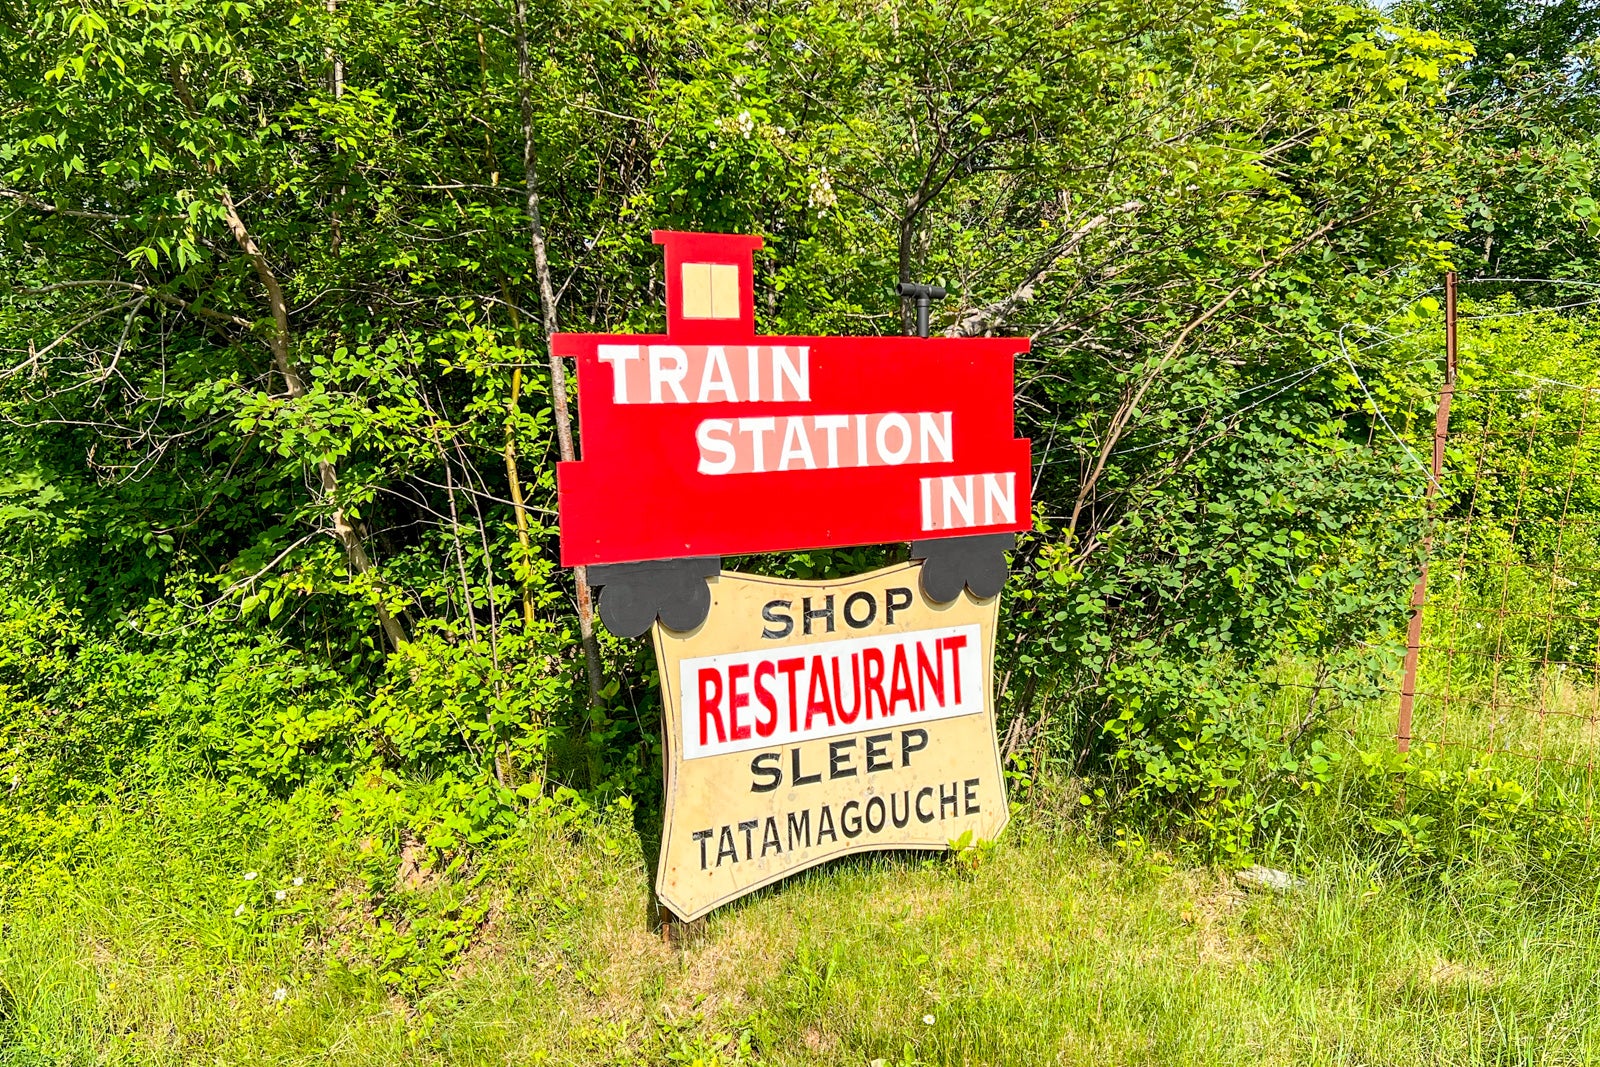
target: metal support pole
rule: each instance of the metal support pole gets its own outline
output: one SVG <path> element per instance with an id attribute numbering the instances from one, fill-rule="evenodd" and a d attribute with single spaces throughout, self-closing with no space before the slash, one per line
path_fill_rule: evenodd
<path id="1" fill-rule="evenodd" d="M 1430 517 L 1442 475 L 1449 416 L 1457 376 L 1457 273 L 1447 272 L 1445 280 L 1446 370 L 1444 383 L 1440 392 L 1436 414 L 1430 479 L 1425 489 L 1425 522 Z M 1428 558 L 1432 541 L 1432 530 L 1429 526 L 1423 536 L 1423 561 L 1412 599 L 1397 726 L 1397 748 L 1400 753 L 1408 752 L 1410 746 L 1428 576 Z"/>
<path id="2" fill-rule="evenodd" d="M 899 283 L 896 288 L 898 294 L 903 298 L 914 299 L 916 311 L 916 336 L 923 338 L 929 337 L 930 329 L 930 307 L 932 301 L 945 299 L 947 292 L 943 287 L 914 283 Z"/>

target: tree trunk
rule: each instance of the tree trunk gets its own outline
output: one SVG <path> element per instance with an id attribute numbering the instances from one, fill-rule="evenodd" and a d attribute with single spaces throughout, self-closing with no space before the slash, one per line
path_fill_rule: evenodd
<path id="1" fill-rule="evenodd" d="M 504 457 L 511 494 L 518 543 L 523 552 L 525 561 L 531 560 L 532 551 L 529 525 L 522 491 L 515 439 L 515 421 L 518 413 L 523 371 L 518 367 L 513 369 L 510 396 L 508 401 L 505 434 Z M 522 614 L 525 628 L 531 630 L 534 620 L 534 613 L 531 587 L 525 576 L 521 583 Z M 512 314 L 515 322 L 517 313 L 513 309 Z"/>
<path id="2" fill-rule="evenodd" d="M 274 328 L 269 343 L 275 367 L 283 378 L 288 395 L 295 400 L 305 395 L 305 386 L 290 356 L 289 345 L 290 332 L 287 303 L 281 286 L 260 248 L 245 224 L 230 191 L 224 186 L 220 195 L 227 226 L 242 251 L 250 260 L 267 293 Z M 341 546 L 349 565 L 356 573 L 372 577 L 378 593 L 375 613 L 392 650 L 397 650 L 406 639 L 405 631 L 383 603 L 381 583 L 365 547 L 362 531 L 338 502 L 338 471 L 330 461 L 319 459 L 317 465 L 321 498 L 331 505 L 332 534 Z M 181 68 L 175 64 L 171 69 L 173 85 L 182 104 L 192 115 L 197 113 L 195 103 L 182 77 Z"/>
<path id="3" fill-rule="evenodd" d="M 335 51 L 330 48 L 328 53 L 331 64 L 331 89 L 335 100 L 341 99 L 344 92 L 345 71 L 342 59 Z M 332 15 L 337 13 L 337 0 L 326 0 L 326 10 Z"/>
<path id="4" fill-rule="evenodd" d="M 244 224 L 230 192 L 225 189 L 221 196 L 227 224 L 236 241 L 252 263 L 267 293 L 274 326 L 269 342 L 275 366 L 284 380 L 287 393 L 294 400 L 306 393 L 304 382 L 290 357 L 287 303 L 280 284 L 258 245 Z M 343 549 L 348 563 L 359 574 L 372 577 L 379 593 L 376 609 L 380 624 L 391 648 L 397 650 L 406 638 L 404 631 L 382 601 L 382 589 L 365 546 L 362 532 L 338 501 L 338 471 L 331 461 L 318 459 L 317 468 L 321 497 L 331 505 L 332 533 Z"/>
<path id="5" fill-rule="evenodd" d="M 550 270 L 540 209 L 530 93 L 531 75 L 527 38 L 527 0 L 517 0 L 515 7 L 515 30 L 519 105 L 521 112 L 527 213 L 551 376 L 552 401 L 561 460 L 570 462 L 576 459 L 570 417 L 564 363 L 554 352 L 551 339 L 558 330 L 557 299 Z M 601 663 L 593 622 L 593 600 L 585 566 L 574 567 L 577 615 L 587 670 L 590 704 L 598 706 L 601 684 Z"/>

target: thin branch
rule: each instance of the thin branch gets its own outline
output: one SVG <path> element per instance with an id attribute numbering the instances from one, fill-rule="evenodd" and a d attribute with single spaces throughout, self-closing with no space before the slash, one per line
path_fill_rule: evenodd
<path id="1" fill-rule="evenodd" d="M 1346 221 L 1330 220 L 1309 233 L 1263 264 L 1185 325 L 1157 362 L 1142 378 L 1132 393 L 1126 397 L 1114 414 L 1091 472 L 1080 487 L 1068 525 L 1067 537 L 1069 544 L 1075 536 L 1083 508 L 1104 472 L 1108 461 L 1148 390 L 1187 343 L 1193 333 L 1229 306 L 1238 295 L 1258 282 L 1275 267 L 1341 226 L 1354 224 L 1376 213 L 1376 208 Z"/>
<path id="2" fill-rule="evenodd" d="M 36 288 L 13 290 L 19 296 L 43 296 L 60 290 L 79 288 L 114 288 L 126 290 L 143 295 L 210 321 L 229 325 L 248 330 L 253 328 L 255 324 L 251 320 L 232 314 L 217 311 L 143 284 L 113 279 L 90 279 L 59 282 Z"/>
<path id="3" fill-rule="evenodd" d="M 946 331 L 947 337 L 972 337 L 987 333 L 1003 325 L 1016 310 L 1033 300 L 1039 287 L 1066 257 L 1074 253 L 1091 234 L 1107 225 L 1117 216 L 1137 212 L 1145 206 L 1141 200 L 1129 200 L 1089 219 L 1048 252 L 1028 273 L 1018 287 L 1004 298 L 968 312 Z"/>

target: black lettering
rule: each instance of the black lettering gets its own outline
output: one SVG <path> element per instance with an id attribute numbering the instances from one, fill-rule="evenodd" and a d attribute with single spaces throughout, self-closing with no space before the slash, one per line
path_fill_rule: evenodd
<path id="1" fill-rule="evenodd" d="M 870 832 L 875 834 L 881 832 L 886 824 L 887 816 L 885 803 L 881 796 L 873 796 L 868 799 L 865 808 L 865 817 L 867 828 Z M 874 811 L 876 811 L 876 819 L 874 819 Z"/>
<path id="2" fill-rule="evenodd" d="M 909 607 L 913 601 L 913 595 L 911 589 L 904 587 L 896 587 L 886 590 L 886 622 L 891 625 L 894 623 L 895 612 Z"/>
<path id="3" fill-rule="evenodd" d="M 766 820 L 764 829 L 761 856 L 765 857 L 769 851 L 783 852 L 778 825 L 775 817 L 769 816 Z"/>
<path id="4" fill-rule="evenodd" d="M 976 814 L 980 812 L 976 797 L 976 790 L 980 780 L 973 778 L 964 781 L 964 810 L 963 814 L 968 815 Z"/>
<path id="5" fill-rule="evenodd" d="M 777 764 L 782 757 L 782 752 L 764 752 L 750 761 L 750 774 L 754 774 L 756 780 L 750 783 L 750 793 L 770 793 L 784 783 L 784 770 Z"/>
<path id="6" fill-rule="evenodd" d="M 753 858 L 752 832 L 759 824 L 759 820 L 748 820 L 742 821 L 738 824 L 738 829 L 744 833 L 746 841 L 746 860 Z"/>
<path id="7" fill-rule="evenodd" d="M 856 741 L 854 738 L 835 741 L 829 743 L 829 780 L 857 776 L 857 770 L 849 765 L 851 756 L 847 750 L 855 748 Z"/>
<path id="8" fill-rule="evenodd" d="M 819 816 L 816 840 L 819 846 L 822 842 L 824 835 L 829 837 L 837 843 L 838 833 L 834 826 L 834 819 L 829 805 L 823 805 Z"/>
<path id="9" fill-rule="evenodd" d="M 850 627 L 860 629 L 869 626 L 876 619 L 877 607 L 876 600 L 870 592 L 862 590 L 851 594 L 846 600 L 843 607 L 843 612 L 845 620 Z M 867 607 L 865 617 L 858 620 L 852 610 L 852 606 L 859 603 L 864 603 Z"/>
<path id="10" fill-rule="evenodd" d="M 801 772 L 801 748 L 793 748 L 791 752 L 791 758 L 792 770 L 791 781 L 793 785 L 798 786 L 820 782 L 822 777 L 820 772 L 805 776 Z"/>
<path id="11" fill-rule="evenodd" d="M 764 627 L 762 631 L 763 638 L 772 639 L 781 639 L 790 635 L 794 628 L 794 619 L 786 613 L 775 609 L 788 609 L 793 605 L 791 600 L 772 600 L 763 606 L 762 617 L 766 623 L 781 624 L 781 628 Z"/>
<path id="12" fill-rule="evenodd" d="M 813 610 L 811 606 L 812 601 L 810 597 L 803 598 L 803 632 L 807 635 L 812 634 L 812 620 L 817 619 L 826 619 L 826 632 L 831 633 L 835 632 L 834 603 L 834 595 L 828 594 L 824 601 L 824 608 Z"/>
<path id="13" fill-rule="evenodd" d="M 926 729 L 915 728 L 901 731 L 902 767 L 908 767 L 910 763 L 910 758 L 913 753 L 922 751 L 928 744 L 928 735 Z"/>
<path id="14" fill-rule="evenodd" d="M 939 807 L 941 819 L 948 818 L 944 813 L 947 805 L 952 815 L 960 814 L 957 806 L 958 798 L 956 784 L 952 782 L 950 786 L 950 791 L 946 795 L 944 783 L 939 784 Z"/>
<path id="15" fill-rule="evenodd" d="M 893 739 L 893 733 L 884 733 L 875 735 L 870 735 L 865 738 L 866 772 L 872 773 L 893 768 L 893 758 L 887 756 L 887 743 Z"/>
<path id="16" fill-rule="evenodd" d="M 853 839 L 859 836 L 862 831 L 862 818 L 860 812 L 860 803 L 854 799 L 843 805 L 840 815 L 840 825 L 846 838 Z"/>
<path id="17" fill-rule="evenodd" d="M 793 851 L 796 847 L 796 840 L 801 841 L 802 847 L 809 848 L 811 844 L 810 813 L 809 809 L 798 813 L 790 812 L 787 817 L 788 850 Z"/>
<path id="18" fill-rule="evenodd" d="M 780 764 L 781 752 L 768 752 L 759 754 L 751 760 L 751 772 L 758 779 L 752 783 L 751 791 L 755 793 L 764 793 L 776 790 L 782 782 L 782 773 Z"/>
<path id="19" fill-rule="evenodd" d="M 909 822 L 912 808 L 910 791 L 906 790 L 901 795 L 890 794 L 890 812 L 891 820 L 896 828 L 904 828 Z M 900 798 L 904 798 L 904 812 L 902 813 L 897 802 Z"/>
<path id="20" fill-rule="evenodd" d="M 738 862 L 737 850 L 733 835 L 732 828 L 725 824 L 720 831 L 717 859 L 717 867 L 721 866 L 724 858 L 731 858 L 734 862 Z"/>
<path id="21" fill-rule="evenodd" d="M 708 856 L 707 841 L 712 837 L 714 832 L 710 828 L 705 830 L 695 831 L 692 836 L 694 840 L 698 842 L 700 846 L 700 852 L 701 866 L 702 870 L 708 869 Z"/>
<path id="22" fill-rule="evenodd" d="M 928 813 L 924 815 L 922 803 L 925 798 L 931 801 L 933 794 L 933 787 L 924 787 L 918 791 L 915 802 L 916 815 L 920 822 L 927 823 L 934 820 L 935 815 L 931 807 Z"/>

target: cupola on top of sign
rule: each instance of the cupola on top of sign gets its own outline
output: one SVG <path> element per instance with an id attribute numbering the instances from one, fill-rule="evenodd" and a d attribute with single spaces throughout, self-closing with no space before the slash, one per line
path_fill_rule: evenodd
<path id="1" fill-rule="evenodd" d="M 667 335 L 676 341 L 694 342 L 740 340 L 754 337 L 753 252 L 764 245 L 760 236 L 702 233 L 659 230 L 652 232 L 654 242 L 664 246 L 667 295 Z"/>

